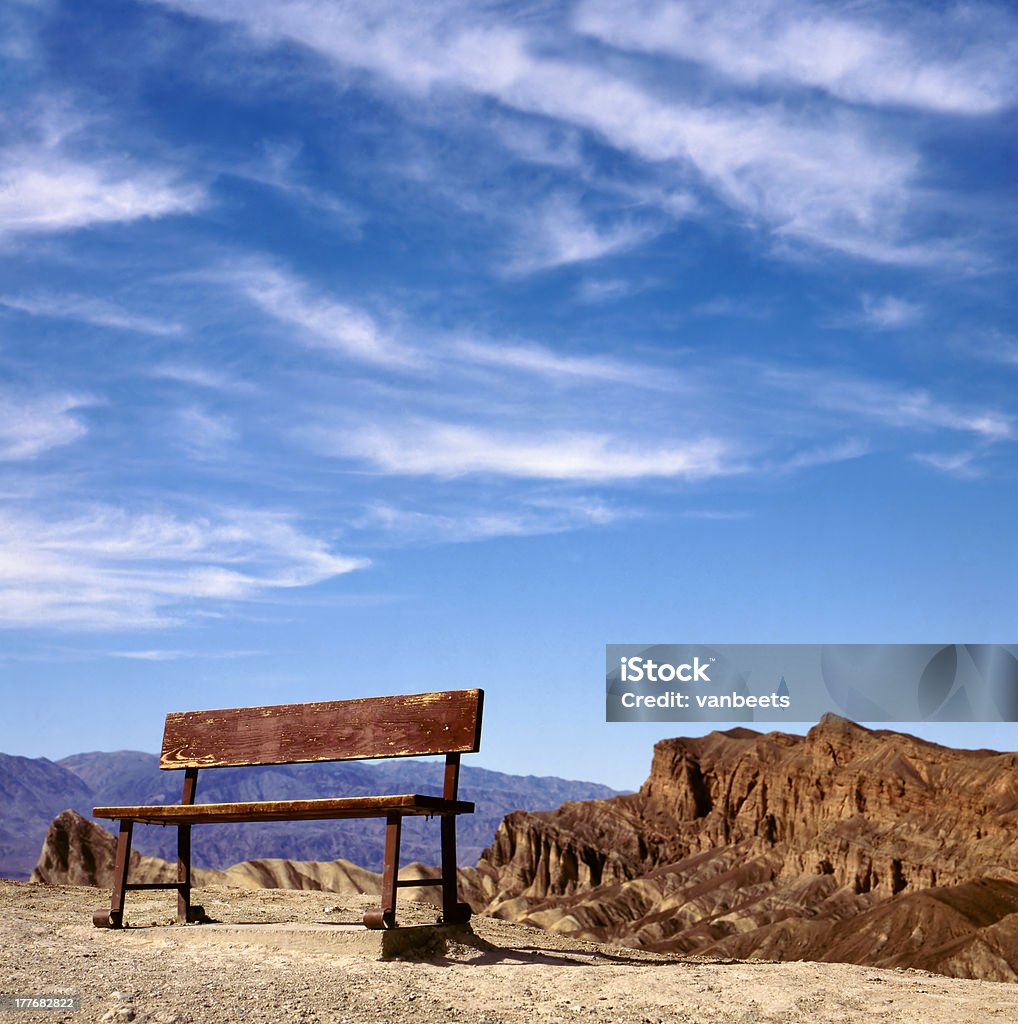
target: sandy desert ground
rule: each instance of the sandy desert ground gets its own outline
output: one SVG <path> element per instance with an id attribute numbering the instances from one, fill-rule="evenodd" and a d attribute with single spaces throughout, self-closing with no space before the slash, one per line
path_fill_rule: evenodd
<path id="1" fill-rule="evenodd" d="M 855 1022 L 890 1021 L 954 1024 L 1017 1019 L 1018 985 L 958 980 L 915 971 L 891 971 L 837 964 L 747 962 L 662 956 L 581 942 L 487 918 L 474 918 L 473 932 L 424 957 L 382 961 L 363 951 L 329 941 L 328 928 L 312 928 L 311 923 L 357 922 L 369 899 L 320 892 L 252 891 L 221 887 L 203 890 L 199 897 L 211 917 L 225 925 L 251 923 L 242 928 L 170 925 L 171 897 L 162 893 L 132 893 L 127 904 L 130 928 L 116 932 L 93 929 L 90 911 L 104 903 L 108 894 L 98 889 L 0 881 L 0 993 L 80 993 L 80 1013 L 0 1012 L 3 1020 L 183 1024 L 187 1022 L 296 1022 L 509 1024 L 711 1022 Z M 404 922 L 434 921 L 434 908 L 404 904 Z"/>

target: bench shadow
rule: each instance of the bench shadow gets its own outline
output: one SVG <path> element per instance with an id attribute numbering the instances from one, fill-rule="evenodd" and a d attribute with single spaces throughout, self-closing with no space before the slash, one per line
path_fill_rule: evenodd
<path id="1" fill-rule="evenodd" d="M 447 936 L 449 941 L 474 951 L 476 955 L 456 956 L 424 950 L 394 955 L 393 959 L 407 959 L 445 967 L 515 965 L 520 966 L 593 967 L 599 964 L 650 967 L 696 966 L 698 962 L 679 957 L 655 959 L 609 952 L 604 950 L 570 950 L 566 952 L 534 944 L 508 947 L 497 946 L 471 931 L 463 936 Z M 361 920 L 297 922 L 293 921 L 233 920 L 225 922 L 211 917 L 195 924 L 224 924 L 230 927 L 251 927 L 283 925 L 307 925 L 364 929 Z M 148 931 L 170 931 L 179 925 L 173 922 L 154 922 L 140 925 L 127 925 L 127 930 L 139 932 Z M 737 965 L 743 962 L 735 959 L 710 960 L 711 966 Z M 406 925 L 405 930 L 423 929 L 437 926 L 428 924 Z"/>
<path id="2" fill-rule="evenodd" d="M 478 951 L 478 956 L 469 958 L 467 962 L 471 965 L 488 966 L 502 964 L 575 967 L 589 967 L 601 963 L 650 967 L 674 966 L 685 961 L 679 960 L 651 960 L 639 957 L 593 950 L 572 950 L 567 953 L 535 945 L 515 947 L 499 947 L 475 935 L 470 938 L 462 940 L 462 944 Z M 455 966 L 463 963 L 463 959 L 454 959 L 445 955 L 427 957 L 430 963 L 447 966 Z"/>

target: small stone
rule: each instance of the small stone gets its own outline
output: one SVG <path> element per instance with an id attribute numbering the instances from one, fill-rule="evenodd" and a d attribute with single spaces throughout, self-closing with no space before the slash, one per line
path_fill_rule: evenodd
<path id="1" fill-rule="evenodd" d="M 128 1024 L 135 1019 L 136 1014 L 134 1008 L 129 1005 L 126 1005 L 109 1010 L 101 1019 L 106 1024 Z"/>

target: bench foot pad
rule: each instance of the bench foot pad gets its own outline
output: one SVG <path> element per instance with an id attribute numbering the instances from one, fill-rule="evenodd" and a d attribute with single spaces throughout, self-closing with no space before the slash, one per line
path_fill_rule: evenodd
<path id="1" fill-rule="evenodd" d="M 382 929 L 396 928 L 396 919 L 394 910 L 385 912 L 378 910 L 366 912 L 363 919 L 365 927 L 375 930 Z"/>
<path id="2" fill-rule="evenodd" d="M 93 914 L 92 921 L 94 926 L 98 928 L 103 928 L 116 929 L 122 927 L 122 913 L 112 911 L 108 909 L 98 909 Z"/>
<path id="3" fill-rule="evenodd" d="M 448 914 L 443 914 L 440 919 L 440 923 L 448 925 L 466 924 L 472 915 L 472 909 L 468 904 L 460 902 L 456 904 L 452 913 Z"/>
<path id="4" fill-rule="evenodd" d="M 206 914 L 203 906 L 195 904 L 190 906 L 187 911 L 186 923 L 204 923 L 210 920 Z"/>

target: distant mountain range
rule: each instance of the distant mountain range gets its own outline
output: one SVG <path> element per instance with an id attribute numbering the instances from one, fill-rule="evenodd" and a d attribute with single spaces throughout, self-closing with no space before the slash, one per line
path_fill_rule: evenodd
<path id="1" fill-rule="evenodd" d="M 36 864 L 50 822 L 63 810 L 71 809 L 88 818 L 94 805 L 174 803 L 180 799 L 182 772 L 159 770 L 157 755 L 134 751 L 78 753 L 56 762 L 0 754 L 0 876 L 27 880 Z M 443 762 L 399 759 L 380 763 L 348 762 L 263 768 L 218 769 L 199 773 L 198 800 L 205 802 L 273 800 L 441 791 Z M 197 867 L 220 869 L 244 860 L 274 857 L 318 861 L 347 860 L 373 871 L 380 871 L 384 823 L 373 820 L 212 825 L 194 829 L 193 856 Z M 461 771 L 460 796 L 476 803 L 477 811 L 458 820 L 459 863 L 472 865 L 490 843 L 501 820 L 512 811 L 551 809 L 566 801 L 606 798 L 618 794 L 607 786 L 550 777 L 516 776 L 464 765 Z M 403 829 L 403 862 L 440 863 L 437 822 L 408 818 Z M 175 859 L 176 830 L 155 826 L 137 826 L 134 845 L 138 853 Z"/>

